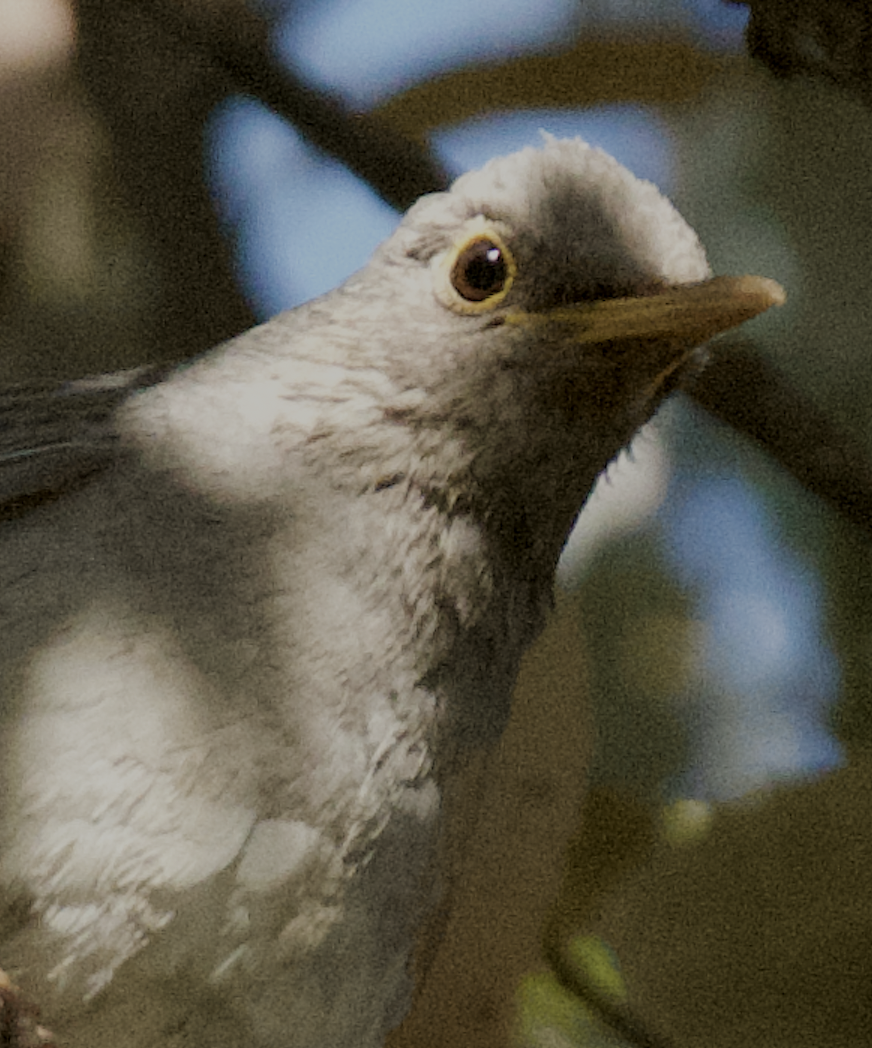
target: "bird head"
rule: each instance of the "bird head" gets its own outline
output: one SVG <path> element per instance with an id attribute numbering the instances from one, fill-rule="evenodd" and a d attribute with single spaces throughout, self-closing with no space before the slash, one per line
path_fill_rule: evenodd
<path id="1" fill-rule="evenodd" d="M 656 187 L 635 177 L 610 156 L 580 140 L 546 139 L 541 149 L 526 148 L 458 178 L 450 189 L 418 200 L 366 266 L 333 292 L 273 320 L 187 368 L 125 408 L 120 427 L 152 464 L 175 471 L 184 484 L 224 500 L 270 498 L 284 483 L 294 494 L 299 514 L 300 454 L 309 462 L 304 476 L 330 477 L 334 488 L 355 496 L 397 485 L 418 491 L 428 505 L 474 518 L 543 580 L 550 575 L 569 530 L 596 478 L 677 383 L 702 360 L 708 339 L 784 300 L 778 284 L 760 277 L 713 278 L 697 235 Z"/>
<path id="2" fill-rule="evenodd" d="M 396 395 L 385 409 L 384 420 L 412 435 L 418 483 L 443 505 L 475 506 L 500 522 L 520 519 L 552 562 L 597 475 L 687 372 L 699 365 L 707 339 L 784 300 L 778 284 L 759 277 L 713 278 L 697 235 L 654 185 L 638 179 L 607 154 L 580 141 L 547 139 L 541 149 L 526 148 L 457 179 L 449 191 L 421 198 L 365 268 L 342 289 L 366 363 L 389 376 Z"/>

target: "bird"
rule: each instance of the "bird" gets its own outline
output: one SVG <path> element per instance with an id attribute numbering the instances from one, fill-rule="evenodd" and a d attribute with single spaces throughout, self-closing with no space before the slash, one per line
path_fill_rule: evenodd
<path id="1" fill-rule="evenodd" d="M 409 1007 L 415 936 L 441 895 L 440 848 L 452 786 L 470 756 L 495 745 L 508 720 L 519 661 L 548 619 L 559 552 L 595 481 L 671 391 L 702 365 L 708 339 L 784 301 L 780 285 L 763 277 L 713 277 L 697 235 L 659 190 L 583 140 L 546 137 L 541 144 L 491 161 L 414 204 L 366 266 L 339 287 L 177 367 L 137 369 L 50 386 L 33 382 L 0 394 L 0 632 L 0 967 L 0 1002 L 33 1001 L 53 1038 L 70 1047 L 378 1048 Z"/>

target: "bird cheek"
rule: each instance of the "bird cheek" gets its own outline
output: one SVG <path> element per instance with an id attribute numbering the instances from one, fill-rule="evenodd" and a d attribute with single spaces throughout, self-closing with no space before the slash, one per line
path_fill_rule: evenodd
<path id="1" fill-rule="evenodd" d="M 569 368 L 550 369 L 539 386 L 537 393 L 538 411 L 545 413 L 561 428 L 573 429 L 583 420 L 601 419 L 604 423 L 619 409 L 625 398 L 625 378 L 620 367 L 605 354 L 595 353 L 597 359 L 589 352 L 591 348 L 596 351 L 599 347 L 586 347 L 585 355 Z"/>

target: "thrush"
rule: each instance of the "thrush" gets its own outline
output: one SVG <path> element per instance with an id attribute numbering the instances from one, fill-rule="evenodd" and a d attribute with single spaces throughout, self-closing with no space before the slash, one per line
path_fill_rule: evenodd
<path id="1" fill-rule="evenodd" d="M 519 659 L 545 623 L 560 549 L 596 478 L 689 369 L 710 337 L 782 301 L 781 289 L 763 278 L 711 278 L 702 246 L 670 202 L 607 155 L 581 142 L 549 140 L 460 177 L 447 192 L 421 198 L 365 267 L 335 291 L 275 318 L 171 373 L 143 370 L 65 384 L 60 390 L 18 389 L 3 399 L 1 482 L 8 517 L 0 527 L 0 718 L 0 963 L 61 1043 L 82 1048 L 187 1045 L 292 1048 L 375 1048 L 408 1008 L 414 934 L 437 897 L 445 792 L 471 752 L 495 744 L 506 722 Z"/>

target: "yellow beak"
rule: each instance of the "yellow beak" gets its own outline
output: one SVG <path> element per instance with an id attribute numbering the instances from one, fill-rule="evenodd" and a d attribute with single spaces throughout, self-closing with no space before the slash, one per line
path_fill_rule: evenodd
<path id="1" fill-rule="evenodd" d="M 737 277 L 717 277 L 699 284 L 668 287 L 661 292 L 640 297 L 618 298 L 567 306 L 541 313 L 508 313 L 505 322 L 532 326 L 540 324 L 567 323 L 576 328 L 571 341 L 587 344 L 644 340 L 678 342 L 690 348 L 701 344 L 717 334 L 735 327 L 774 306 L 783 304 L 787 296 L 777 281 L 757 276 Z"/>

